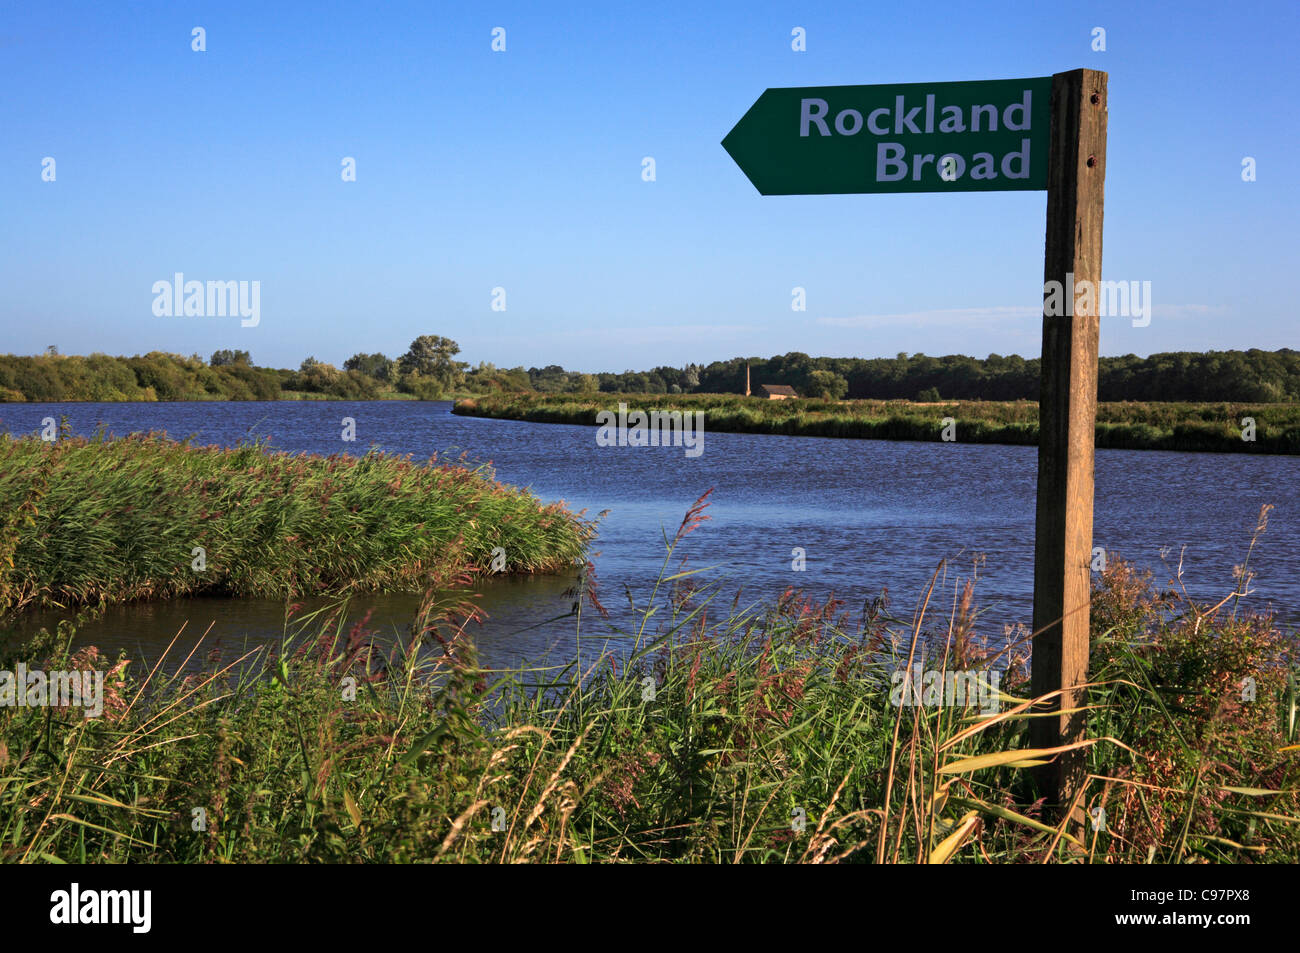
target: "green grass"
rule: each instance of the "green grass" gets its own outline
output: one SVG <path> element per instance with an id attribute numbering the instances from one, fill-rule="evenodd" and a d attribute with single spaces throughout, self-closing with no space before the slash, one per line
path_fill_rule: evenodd
<path id="1" fill-rule="evenodd" d="M 861 400 L 838 402 L 815 400 L 775 401 L 731 395 L 555 394 L 499 394 L 457 401 L 453 412 L 463 415 L 595 426 L 596 414 L 603 410 L 616 411 L 621 401 L 633 410 L 704 410 L 704 426 L 711 431 L 826 437 L 928 441 L 942 441 L 945 417 L 955 420 L 955 442 L 1038 445 L 1038 409 L 1036 403 L 971 401 L 925 404 L 902 401 Z M 1100 403 L 1095 436 L 1097 448 L 1273 453 L 1300 453 L 1300 404 L 1202 404 L 1198 403 Z M 1248 416 L 1255 421 L 1255 440 L 1243 440 L 1242 420 Z"/>
<path id="2" fill-rule="evenodd" d="M 635 649 L 547 670 L 487 671 L 478 666 L 457 599 L 428 600 L 395 650 L 381 651 L 363 624 L 345 630 L 340 611 L 298 621 L 285 641 L 235 665 L 213 661 L 204 674 L 171 679 L 167 660 L 140 674 L 87 648 L 70 657 L 71 621 L 2 661 L 111 670 L 105 717 L 86 720 L 75 710 L 0 707 L 0 858 L 7 861 L 258 862 L 1139 862 L 1297 862 L 1300 858 L 1300 768 L 1296 716 L 1296 637 L 1228 602 L 1213 610 L 1159 590 L 1115 559 L 1095 590 L 1083 810 L 1106 809 L 1106 829 L 1073 831 L 1045 819 L 1026 770 L 1028 707 L 1023 638 L 1004 651 L 991 649 L 970 586 L 939 575 L 918 623 L 900 622 L 880 602 L 859 613 L 792 593 L 746 608 L 675 564 L 673 548 L 704 519 L 701 499 L 668 544 L 661 576 L 635 595 L 636 623 L 623 632 Z M 943 668 L 1007 668 L 1001 711 L 890 705 L 889 675 L 924 645 Z M 575 624 L 587 642 L 605 635 L 591 576 Z M 1243 702 L 1241 683 L 1255 678 L 1255 697 Z M 199 642 L 174 654 L 203 653 Z"/>
<path id="3" fill-rule="evenodd" d="M 0 611 L 28 606 L 71 606 L 203 593 L 282 597 L 376 589 L 423 591 L 433 580 L 489 568 L 494 547 L 504 548 L 507 572 L 556 572 L 570 568 L 584 553 L 592 527 L 559 504 L 544 505 L 528 492 L 497 484 L 488 470 L 452 461 L 414 463 L 410 459 L 379 454 L 322 456 L 273 453 L 256 444 L 229 449 L 189 446 L 153 434 L 115 440 L 64 437 L 55 442 L 0 436 Z M 203 548 L 203 567 L 197 570 L 195 548 Z"/>

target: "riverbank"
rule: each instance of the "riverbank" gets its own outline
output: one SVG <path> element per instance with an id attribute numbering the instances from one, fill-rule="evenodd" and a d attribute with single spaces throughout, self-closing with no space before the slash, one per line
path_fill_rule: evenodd
<path id="1" fill-rule="evenodd" d="M 0 613 L 28 606 L 69 606 L 201 594 L 284 597 L 384 589 L 422 591 L 434 580 L 494 569 L 505 572 L 558 572 L 571 568 L 585 553 L 592 527 L 559 504 L 544 504 L 530 493 L 494 482 L 490 470 L 435 459 L 421 465 L 408 458 L 372 453 L 357 456 L 272 453 L 259 444 L 230 448 L 189 446 L 152 434 L 110 440 L 62 437 L 56 441 L 0 436 Z"/>
<path id="2" fill-rule="evenodd" d="M 1097 863 L 1298 862 L 1300 856 L 1300 759 L 1295 721 L 1297 637 L 1230 606 L 1192 612 L 1116 561 L 1096 585 L 1085 754 L 1089 776 L 1080 804 L 1090 821 L 1079 838 L 1045 821 L 1025 769 L 1053 753 L 1028 749 L 1024 644 L 999 654 L 986 647 L 968 589 L 946 618 L 925 618 L 914 628 L 877 607 L 860 616 L 789 593 L 746 609 L 712 587 L 660 579 L 643 600 L 642 633 L 633 652 L 562 670 L 489 672 L 480 669 L 456 604 L 425 605 L 400 651 L 382 653 L 361 624 L 346 632 L 329 618 L 235 668 L 222 661 L 181 680 L 133 670 L 88 648 L 69 656 L 70 624 L 0 660 L 0 669 L 106 670 L 102 716 L 88 719 L 77 708 L 0 707 L 0 858 L 9 862 L 688 862 Z M 900 705 L 896 674 L 928 644 L 927 669 L 966 673 L 998 690 L 975 702 Z M 587 638 L 601 637 L 593 591 L 579 623 Z M 676 539 L 699 523 L 688 516 Z"/>
<path id="3" fill-rule="evenodd" d="M 1023 445 L 1038 444 L 1038 406 L 1032 402 L 956 401 L 952 402 L 776 400 L 723 395 L 576 394 L 503 394 L 457 400 L 452 411 L 461 415 L 596 427 L 596 415 L 603 410 L 617 413 L 620 402 L 630 410 L 703 411 L 705 431 L 823 437 Z M 1095 446 L 1110 449 L 1300 454 L 1300 403 L 1242 404 L 1133 403 L 1098 404 Z"/>

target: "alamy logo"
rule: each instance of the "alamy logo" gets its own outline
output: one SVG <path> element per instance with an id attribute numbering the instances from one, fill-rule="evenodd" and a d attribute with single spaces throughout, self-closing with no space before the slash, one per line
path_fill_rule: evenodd
<path id="1" fill-rule="evenodd" d="M 50 923 L 61 925 L 92 924 L 130 924 L 136 934 L 148 933 L 151 928 L 151 890 L 82 890 L 75 881 L 68 890 L 54 891 L 51 895 Z"/>
<path id="2" fill-rule="evenodd" d="M 1081 315 L 1095 315 L 1099 317 L 1133 317 L 1133 327 L 1147 327 L 1151 322 L 1152 302 L 1151 281 L 1107 281 L 1093 282 L 1086 279 L 1075 280 L 1074 273 L 1068 272 L 1064 285 L 1055 279 L 1044 283 L 1044 314 L 1050 317 Z"/>
<path id="3" fill-rule="evenodd" d="M 627 403 L 619 403 L 617 416 L 613 411 L 605 410 L 597 413 L 596 422 L 599 427 L 596 437 L 596 444 L 601 447 L 616 446 L 646 447 L 673 446 L 686 447 L 686 457 L 699 457 L 704 451 L 704 411 L 698 411 L 645 411 L 635 410 L 629 413 Z"/>
<path id="4" fill-rule="evenodd" d="M 895 706 L 958 707 L 979 707 L 982 715 L 991 715 L 999 711 L 1001 671 L 993 669 L 985 671 L 971 670 L 952 671 L 923 669 L 923 663 L 916 663 L 909 669 L 905 668 L 892 672 L 891 704 Z"/>
<path id="5" fill-rule="evenodd" d="M 0 670 L 0 707 L 82 707 L 86 718 L 102 716 L 104 697 L 103 689 L 105 673 L 101 671 L 82 671 L 78 670 L 46 672 L 39 669 L 28 669 L 25 664 L 19 663 L 14 671 Z"/>
<path id="6" fill-rule="evenodd" d="M 186 281 L 183 273 L 177 272 L 171 282 L 161 280 L 154 283 L 151 290 L 155 296 L 152 307 L 154 315 L 160 317 L 210 317 L 241 316 L 241 327 L 256 327 L 260 322 L 260 281 Z"/>

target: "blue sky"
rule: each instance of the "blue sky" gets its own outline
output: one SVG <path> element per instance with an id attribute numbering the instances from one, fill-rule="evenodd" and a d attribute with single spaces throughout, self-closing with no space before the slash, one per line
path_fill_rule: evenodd
<path id="1" fill-rule="evenodd" d="M 1044 192 L 760 197 L 719 143 L 766 87 L 1030 78 L 1084 66 L 1109 71 L 1110 96 L 1104 277 L 1152 282 L 1153 321 L 1103 320 L 1102 354 L 1298 346 L 1290 281 L 1296 275 L 1298 7 L 1295 3 L 760 4 L 753 3 L 379 5 L 162 2 L 10 5 L 0 26 L 0 192 L 5 224 L 0 230 L 1 352 L 34 353 L 53 343 L 64 353 L 249 350 L 256 363 L 295 367 L 307 354 L 338 364 L 357 350 L 399 354 L 421 332 L 454 337 L 468 361 L 617 371 L 798 350 L 817 355 L 888 356 L 902 352 L 1038 355 L 1045 203 Z M 237 318 L 154 316 L 152 285 L 180 271 L 189 279 L 261 281 L 261 323 L 243 328 Z M 791 288 L 806 288 L 807 311 L 791 311 Z M 357 181 L 341 181 L 342 157 L 355 157 Z M 1257 182 L 1241 181 L 1244 156 L 1256 158 Z M 642 157 L 655 158 L 657 181 L 642 181 Z M 807 52 L 791 51 L 793 28 L 806 30 Z M 191 50 L 193 27 L 206 29 L 206 52 Z M 1090 49 L 1095 26 L 1106 29 L 1106 52 Z M 506 28 L 506 52 L 493 52 L 491 31 Z M 506 311 L 491 310 L 494 287 L 506 289 Z M 45 156 L 56 159 L 56 181 L 40 178 Z"/>

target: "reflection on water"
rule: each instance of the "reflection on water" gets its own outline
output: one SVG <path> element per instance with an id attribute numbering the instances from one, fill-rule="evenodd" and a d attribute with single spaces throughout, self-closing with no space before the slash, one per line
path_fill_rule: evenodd
<path id="1" fill-rule="evenodd" d="M 151 665 L 176 637 L 164 668 L 172 672 L 192 653 L 186 670 L 199 669 L 214 650 L 229 661 L 262 644 L 278 644 L 286 637 L 314 631 L 339 601 L 322 598 L 299 599 L 291 616 L 288 601 L 215 597 L 196 597 L 112 606 L 80 626 L 72 647 L 94 644 L 113 658 L 121 651 L 131 658 Z M 521 576 L 486 580 L 469 598 L 485 609 L 486 619 L 468 626 L 484 668 L 499 669 L 542 664 L 546 660 L 574 658 L 578 620 L 572 615 L 574 578 Z M 343 631 L 362 621 L 380 645 L 408 644 L 421 597 L 405 593 L 363 593 L 348 599 Z M 21 642 L 45 627 L 53 628 L 68 615 L 51 609 L 28 613 L 18 619 L 6 637 Z M 586 612 L 582 627 L 594 639 L 592 613 Z"/>

